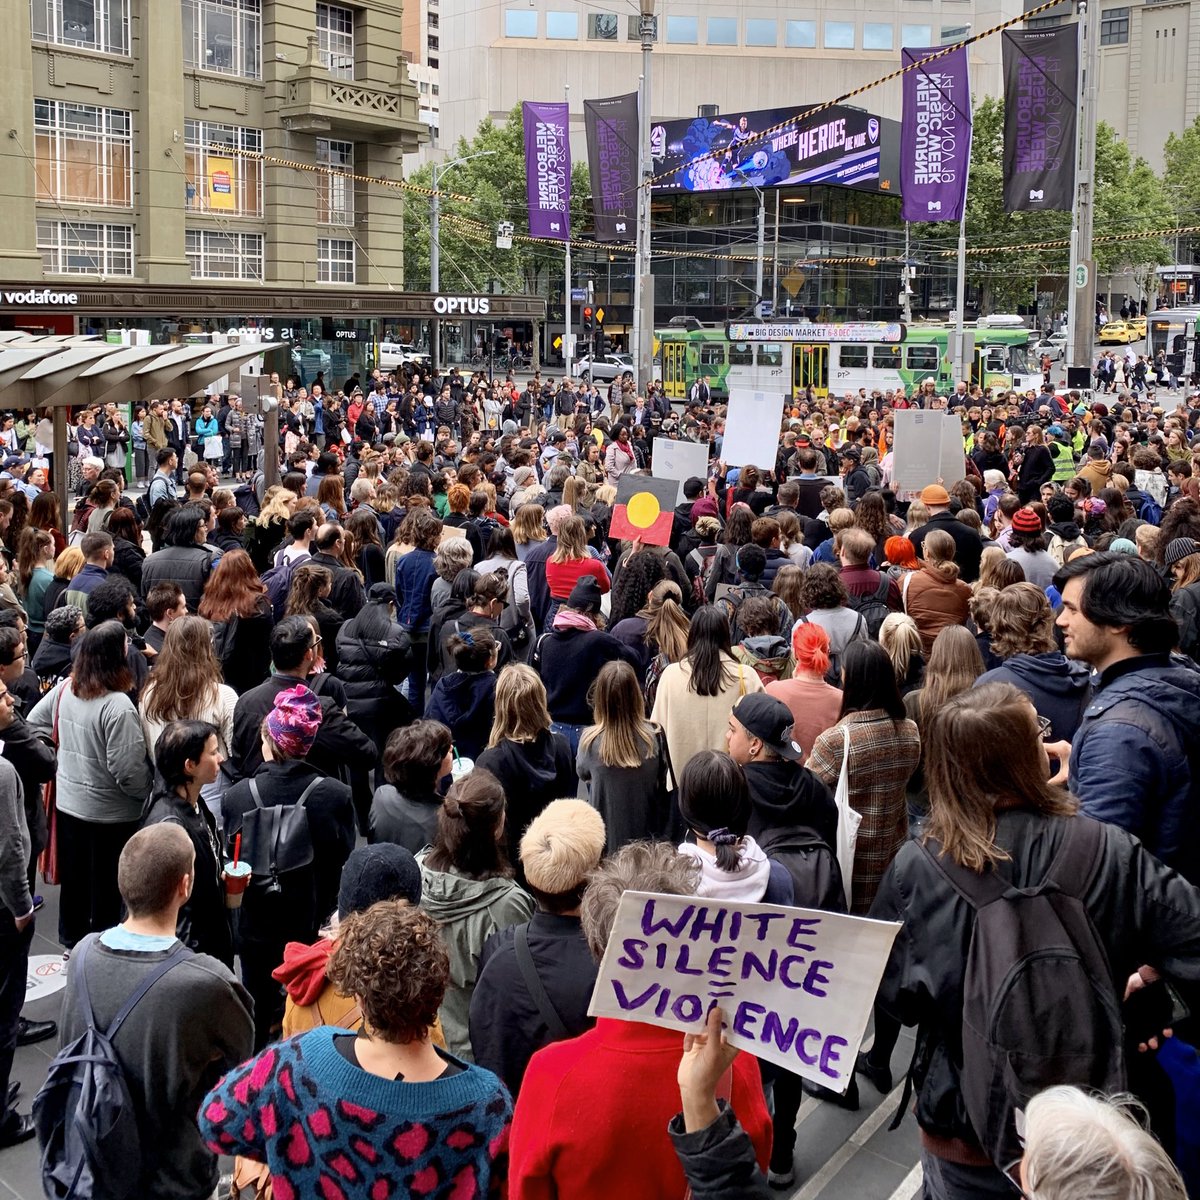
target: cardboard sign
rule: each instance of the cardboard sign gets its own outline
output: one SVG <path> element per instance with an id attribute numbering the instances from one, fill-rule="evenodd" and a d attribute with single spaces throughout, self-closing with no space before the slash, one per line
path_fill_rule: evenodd
<path id="1" fill-rule="evenodd" d="M 721 459 L 730 467 L 741 467 L 754 464 L 763 472 L 774 470 L 780 437 L 784 398 L 783 394 L 745 390 L 730 389 L 725 430 L 720 453 Z"/>
<path id="2" fill-rule="evenodd" d="M 892 483 L 898 490 L 916 492 L 940 480 L 947 490 L 965 476 L 965 467 L 961 420 L 952 414 L 922 410 L 901 410 L 894 413 L 894 433 Z"/>
<path id="3" fill-rule="evenodd" d="M 654 438 L 652 452 L 652 471 L 655 478 L 678 481 L 678 487 L 675 505 L 684 502 L 683 482 L 694 477 L 706 481 L 708 470 L 708 443 L 694 443 L 674 440 L 667 438 Z"/>
<path id="4" fill-rule="evenodd" d="M 845 1091 L 899 924 L 805 909 L 700 898 L 626 892 L 622 899 L 589 1006 L 589 1015 L 649 1023 L 685 1032 L 701 1030 L 711 1006 L 718 1003 L 727 1015 L 730 1044 L 840 1093 Z"/>

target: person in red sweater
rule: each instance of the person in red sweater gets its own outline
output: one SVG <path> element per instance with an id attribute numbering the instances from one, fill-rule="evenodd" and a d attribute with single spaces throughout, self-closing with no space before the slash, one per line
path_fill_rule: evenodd
<path id="1" fill-rule="evenodd" d="M 687 1184 L 667 1131 L 679 1108 L 678 1072 L 682 1040 L 678 1031 L 601 1017 L 593 1029 L 576 1038 L 549 1045 L 532 1056 L 516 1105 L 510 1139 L 509 1200 L 658 1200 L 685 1195 Z M 666 843 L 637 842 L 627 845 L 603 863 L 594 874 L 582 901 L 581 919 L 590 950 L 598 963 L 602 958 L 623 892 L 630 890 L 679 895 L 693 895 L 698 879 L 696 864 Z M 771 1152 L 771 1119 L 766 1109 L 757 1060 L 743 1054 L 733 1062 L 729 1104 L 751 1139 L 759 1165 L 765 1172 Z"/>
<path id="2" fill-rule="evenodd" d="M 553 615 L 570 595 L 575 585 L 582 577 L 591 576 L 597 580 L 601 593 L 610 592 L 611 580 L 605 565 L 590 555 L 586 538 L 586 525 L 580 516 L 570 516 L 561 524 L 557 537 L 557 547 L 546 565 L 546 576 L 551 598 L 551 614 L 544 626 L 550 629 Z"/>

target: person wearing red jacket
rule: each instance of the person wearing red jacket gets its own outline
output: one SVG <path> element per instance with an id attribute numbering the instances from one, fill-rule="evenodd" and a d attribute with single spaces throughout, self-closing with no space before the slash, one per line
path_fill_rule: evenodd
<path id="1" fill-rule="evenodd" d="M 601 1017 L 594 1028 L 578 1037 L 546 1046 L 531 1058 L 516 1104 L 510 1142 L 509 1200 L 550 1200 L 561 1196 L 577 1200 L 653 1200 L 685 1194 L 687 1183 L 667 1130 L 679 1109 L 678 1071 L 681 1037 L 677 1031 Z M 601 961 L 624 890 L 693 895 L 698 881 L 695 863 L 665 843 L 638 842 L 625 846 L 597 869 L 582 900 L 581 915 L 584 933 L 596 962 Z M 752 1142 L 759 1167 L 765 1172 L 770 1154 L 771 1120 L 766 1108 L 757 1061 L 744 1054 L 733 1063 L 729 1103 Z"/>

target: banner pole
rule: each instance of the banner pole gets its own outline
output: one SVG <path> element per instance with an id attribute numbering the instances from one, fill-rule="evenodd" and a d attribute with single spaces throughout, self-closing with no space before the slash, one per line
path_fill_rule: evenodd
<path id="1" fill-rule="evenodd" d="M 1077 159 L 1075 222 L 1073 226 L 1074 252 L 1068 284 L 1069 297 L 1074 303 L 1069 319 L 1069 366 L 1091 368 L 1095 318 L 1096 281 L 1093 256 L 1094 187 L 1098 88 L 1100 7 L 1098 0 L 1080 0 L 1081 18 L 1079 22 L 1082 45 L 1079 58 L 1083 74 L 1082 103 L 1079 124 L 1079 152 Z"/>
<path id="2" fill-rule="evenodd" d="M 970 347 L 968 351 L 965 324 L 966 223 L 970 183 L 970 152 L 966 158 L 962 211 L 959 224 L 958 255 L 956 289 L 955 364 L 957 380 L 964 380 L 970 388 L 970 366 L 974 357 L 974 334 L 970 338 Z M 972 136 L 973 132 L 973 118 L 972 114 Z"/>
<path id="3" fill-rule="evenodd" d="M 564 246 L 564 290 L 563 294 L 564 310 L 563 357 L 564 367 L 564 378 L 571 378 L 573 364 L 572 343 L 573 319 L 573 306 L 571 297 L 572 279 L 570 214 L 568 209 L 566 235 Z M 566 125 L 568 146 L 570 125 L 569 98 L 570 86 L 568 82 L 564 87 L 564 97 L 567 107 Z"/>

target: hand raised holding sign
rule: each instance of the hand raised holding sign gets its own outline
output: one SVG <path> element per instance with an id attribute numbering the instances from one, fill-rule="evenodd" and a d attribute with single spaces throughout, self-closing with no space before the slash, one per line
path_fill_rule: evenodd
<path id="1" fill-rule="evenodd" d="M 740 1051 L 729 1043 L 725 1034 L 726 1014 L 715 1004 L 709 1011 L 704 1031 L 685 1034 L 681 1059 L 677 1075 L 680 1090 L 685 1129 L 690 1132 L 705 1128 L 718 1117 L 717 1088 L 722 1078 L 729 1070 Z"/>

